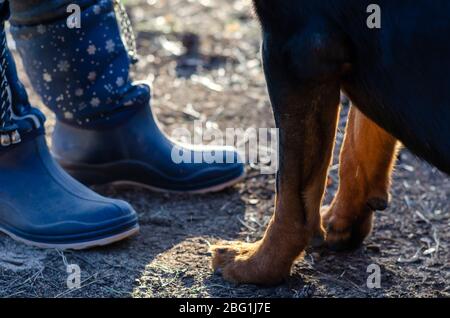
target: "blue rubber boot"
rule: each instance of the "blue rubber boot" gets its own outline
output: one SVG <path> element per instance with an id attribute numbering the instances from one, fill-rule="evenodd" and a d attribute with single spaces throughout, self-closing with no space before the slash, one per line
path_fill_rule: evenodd
<path id="1" fill-rule="evenodd" d="M 43 135 L 23 141 L 16 146 L 0 153 L 0 181 L 2 188 L 0 195 L 0 230 L 15 239 L 30 245 L 45 248 L 70 249 L 82 249 L 105 245 L 118 241 L 137 233 L 139 229 L 136 213 L 128 204 L 122 201 L 104 198 L 76 181 L 65 172 L 54 160 L 50 154 Z"/>
<path id="2" fill-rule="evenodd" d="M 52 152 L 62 166 L 74 177 L 85 184 L 124 183 L 138 184 L 153 190 L 175 192 L 202 193 L 221 190 L 238 182 L 244 175 L 244 167 L 235 149 L 231 147 L 219 147 L 183 146 L 173 143 L 160 131 L 150 109 L 150 88 L 145 85 L 134 84 L 129 77 L 131 58 L 123 40 L 112 0 L 100 0 L 81 8 L 81 29 L 71 29 L 67 27 L 66 16 L 36 25 L 28 25 L 23 22 L 13 24 L 11 30 L 32 84 L 47 106 L 55 112 L 57 121 L 53 136 Z M 180 152 L 185 160 L 177 160 Z"/>
<path id="3" fill-rule="evenodd" d="M 26 92 L 17 77 L 15 65 L 7 48 L 3 22 L 0 22 L 0 169 L 0 230 L 17 240 L 31 245 L 45 248 L 72 249 L 81 249 L 109 244 L 135 234 L 139 229 L 135 212 L 128 204 L 122 201 L 104 198 L 85 187 L 64 172 L 51 156 L 46 143 L 44 133 L 44 115 L 30 106 Z M 0 12 L 5 9 L 0 3 Z M 7 14 L 1 16 L 6 19 Z"/>

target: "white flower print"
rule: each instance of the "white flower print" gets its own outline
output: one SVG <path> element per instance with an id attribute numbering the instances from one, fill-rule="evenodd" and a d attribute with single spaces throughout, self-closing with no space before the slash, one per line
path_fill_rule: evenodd
<path id="1" fill-rule="evenodd" d="M 106 43 L 105 49 L 106 47 L 107 52 L 111 53 L 114 52 L 115 48 L 115 44 L 113 40 L 108 40 Z"/>
<path id="2" fill-rule="evenodd" d="M 90 46 L 89 44 L 87 51 L 89 55 L 93 55 L 95 54 L 97 49 L 95 45 L 91 44 Z"/>
<path id="3" fill-rule="evenodd" d="M 97 77 L 97 76 L 96 72 L 93 71 L 89 73 L 88 76 L 88 80 L 93 81 L 95 81 Z"/>
<path id="4" fill-rule="evenodd" d="M 79 88 L 75 90 L 75 96 L 79 96 L 77 97 L 83 96 L 84 92 L 83 89 Z"/>
<path id="5" fill-rule="evenodd" d="M 118 77 L 116 81 L 116 85 L 119 87 L 123 86 L 125 83 L 124 79 L 122 78 L 124 77 Z"/>
<path id="6" fill-rule="evenodd" d="M 97 15 L 101 13 L 101 7 L 99 5 L 95 5 L 93 8 L 94 15 L 95 14 Z"/>
<path id="7" fill-rule="evenodd" d="M 96 97 L 95 97 L 91 99 L 90 103 L 92 107 L 98 107 L 100 104 L 100 99 Z"/>
<path id="8" fill-rule="evenodd" d="M 52 80 L 52 76 L 48 73 L 44 73 L 43 76 L 44 81 L 49 82 L 53 81 Z"/>
<path id="9" fill-rule="evenodd" d="M 67 112 L 64 113 L 64 118 L 70 120 L 72 120 L 74 117 L 72 113 L 67 111 Z"/>
<path id="10" fill-rule="evenodd" d="M 67 60 L 64 60 L 60 61 L 57 65 L 57 66 L 60 72 L 68 72 L 70 68 L 70 64 Z"/>
<path id="11" fill-rule="evenodd" d="M 43 25 L 38 25 L 37 28 L 37 32 L 40 34 L 44 34 L 46 31 L 46 27 Z"/>

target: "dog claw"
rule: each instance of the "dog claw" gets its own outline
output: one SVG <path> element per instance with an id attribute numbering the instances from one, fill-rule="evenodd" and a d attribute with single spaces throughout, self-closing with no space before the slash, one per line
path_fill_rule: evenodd
<path id="1" fill-rule="evenodd" d="M 216 252 L 219 254 L 225 254 L 227 252 L 227 248 L 219 248 L 215 249 L 215 253 Z"/>
<path id="2" fill-rule="evenodd" d="M 387 209 L 388 205 L 388 200 L 381 198 L 380 198 L 374 197 L 376 198 L 372 198 L 367 201 L 367 204 L 370 209 L 374 211 L 383 211 Z"/>

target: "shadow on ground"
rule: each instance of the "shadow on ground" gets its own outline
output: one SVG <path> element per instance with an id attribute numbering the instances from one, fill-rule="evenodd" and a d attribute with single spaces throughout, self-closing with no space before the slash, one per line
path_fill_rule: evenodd
<path id="1" fill-rule="evenodd" d="M 245 182 L 221 193 L 199 196 L 164 195 L 133 188 L 97 187 L 102 194 L 130 201 L 140 216 L 141 231 L 139 236 L 109 247 L 79 252 L 63 252 L 35 249 L 15 242 L 4 235 L 0 235 L 0 297 L 312 297 L 450 297 L 450 263 L 448 246 L 450 241 L 450 180 L 435 169 L 416 159 L 408 151 L 402 151 L 394 178 L 391 205 L 386 211 L 377 213 L 373 234 L 359 250 L 350 253 L 338 254 L 323 250 L 308 250 L 304 258 L 294 265 L 291 278 L 284 284 L 269 289 L 246 285 L 236 286 L 224 282 L 221 277 L 212 275 L 208 247 L 219 240 L 234 240 L 255 241 L 261 237 L 273 211 L 274 189 L 274 175 L 264 175 L 249 167 Z M 138 47 L 141 58 L 134 71 L 136 79 L 150 81 L 153 85 L 153 109 L 162 127 L 169 135 L 173 129 L 182 127 L 194 131 L 192 120 L 200 121 L 206 129 L 234 127 L 239 128 L 260 127 L 269 128 L 274 126 L 259 57 L 260 36 L 258 23 L 252 19 L 249 1 L 241 0 L 190 1 L 164 0 L 156 1 L 126 0 L 138 37 Z M 81 289 L 67 290 L 66 264 L 78 264 L 81 269 Z M 377 264 L 381 270 L 381 289 L 367 289 L 367 266 Z M 46 112 L 48 134 L 53 130 L 54 119 L 32 91 L 19 63 L 19 70 L 33 102 Z M 336 159 L 330 170 L 327 203 L 338 186 Z M 345 117 L 344 111 L 337 137 L 337 145 L 342 143 Z"/>

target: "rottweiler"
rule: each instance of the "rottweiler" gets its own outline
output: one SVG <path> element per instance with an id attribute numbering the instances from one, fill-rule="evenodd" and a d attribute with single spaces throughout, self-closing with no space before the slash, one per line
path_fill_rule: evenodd
<path id="1" fill-rule="evenodd" d="M 450 6 L 449 0 L 375 0 L 380 9 L 380 28 L 368 27 L 368 8 L 374 0 L 253 0 L 255 11 L 260 21 L 263 41 L 261 49 L 265 75 L 277 126 L 280 130 L 279 153 L 280 168 L 277 177 L 275 211 L 263 239 L 255 243 L 231 243 L 213 247 L 212 267 L 221 271 L 225 279 L 240 283 L 273 284 L 280 282 L 289 275 L 292 264 L 315 236 L 324 237 L 327 245 L 339 249 L 357 247 L 371 231 L 374 211 L 385 209 L 388 204 L 390 180 L 399 144 L 403 144 L 414 153 L 446 173 L 450 173 Z M 352 101 L 343 148 L 340 155 L 340 186 L 331 206 L 321 208 L 328 170 L 332 156 L 336 131 L 341 91 Z"/>

